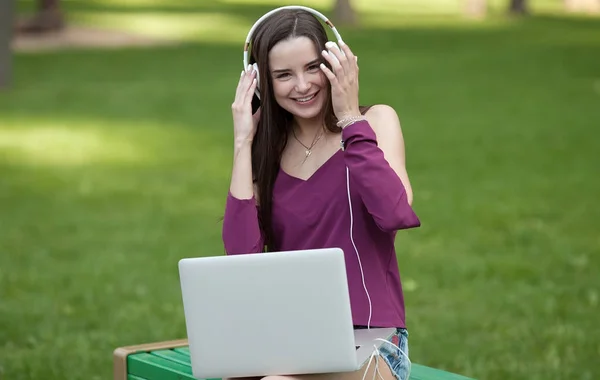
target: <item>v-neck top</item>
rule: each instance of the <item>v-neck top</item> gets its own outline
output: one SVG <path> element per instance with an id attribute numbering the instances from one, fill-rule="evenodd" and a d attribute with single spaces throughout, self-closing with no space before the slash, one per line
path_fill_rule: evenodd
<path id="1" fill-rule="evenodd" d="M 362 120 L 348 126 L 342 130 L 343 149 L 337 151 L 306 180 L 290 175 L 280 168 L 273 188 L 272 220 L 275 250 L 282 251 L 336 247 L 344 251 L 353 320 L 354 325 L 367 325 L 369 321 L 369 304 L 361 273 L 361 266 L 372 307 L 370 327 L 406 327 L 404 300 L 395 247 L 396 231 L 420 226 L 420 221 L 407 200 L 406 192 L 401 180 L 384 157 L 383 151 L 378 147 L 375 134 L 368 121 Z M 237 199 L 229 191 L 226 202 L 222 234 L 226 254 L 238 254 L 259 253 L 264 251 L 264 238 L 258 222 L 258 211 L 255 198 L 247 199 Z M 351 215 L 347 185 L 347 169 L 349 174 L 349 190 L 352 209 Z"/>

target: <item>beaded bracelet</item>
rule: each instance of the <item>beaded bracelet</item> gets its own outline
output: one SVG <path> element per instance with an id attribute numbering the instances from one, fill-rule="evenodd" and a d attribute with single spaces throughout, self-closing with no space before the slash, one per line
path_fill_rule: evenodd
<path id="1" fill-rule="evenodd" d="M 363 115 L 359 116 L 351 116 L 347 118 L 345 118 L 341 120 L 336 123 L 337 126 L 343 129 L 349 125 L 362 120 L 366 120 L 366 117 Z"/>

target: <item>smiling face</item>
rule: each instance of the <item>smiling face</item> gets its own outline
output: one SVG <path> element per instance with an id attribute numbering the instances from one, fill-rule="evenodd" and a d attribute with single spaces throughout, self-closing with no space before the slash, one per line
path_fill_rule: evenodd
<path id="1" fill-rule="evenodd" d="M 275 44 L 269 53 L 269 64 L 274 98 L 281 107 L 300 119 L 313 119 L 318 117 L 325 103 L 328 90 L 326 78 L 319 66 L 323 60 L 312 40 L 305 36 L 288 38 Z"/>

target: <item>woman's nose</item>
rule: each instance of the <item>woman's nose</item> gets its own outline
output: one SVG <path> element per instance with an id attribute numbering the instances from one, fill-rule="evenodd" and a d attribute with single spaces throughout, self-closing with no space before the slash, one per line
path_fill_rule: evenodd
<path id="1" fill-rule="evenodd" d="M 298 79 L 296 85 L 296 91 L 299 92 L 305 92 L 309 90 L 310 88 L 310 83 L 305 76 L 301 75 L 302 76 L 298 76 Z"/>

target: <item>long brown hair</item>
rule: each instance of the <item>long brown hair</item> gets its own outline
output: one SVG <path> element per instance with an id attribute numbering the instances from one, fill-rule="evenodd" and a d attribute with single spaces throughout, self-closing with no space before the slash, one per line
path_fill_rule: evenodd
<path id="1" fill-rule="evenodd" d="M 272 198 L 274 185 L 280 166 L 280 161 L 288 140 L 288 135 L 291 131 L 293 115 L 283 108 L 276 102 L 272 89 L 272 79 L 270 73 L 268 56 L 272 48 L 279 42 L 290 38 L 307 37 L 314 43 L 318 53 L 325 49 L 325 44 L 328 40 L 325 29 L 318 19 L 307 11 L 295 9 L 285 9 L 277 12 L 265 19 L 255 30 L 252 40 L 250 63 L 257 63 L 260 77 L 261 113 L 259 122 L 252 146 L 252 166 L 254 181 L 258 192 L 259 214 L 259 222 L 265 237 L 266 251 L 276 250 L 277 240 L 274 236 L 272 228 Z M 326 102 L 321 112 L 325 126 L 330 132 L 338 133 L 342 130 L 336 126 L 337 119 L 333 111 L 330 85 L 328 80 Z M 365 108 L 361 107 L 361 112 L 366 112 Z M 329 67 L 328 62 L 324 60 L 325 64 Z"/>

